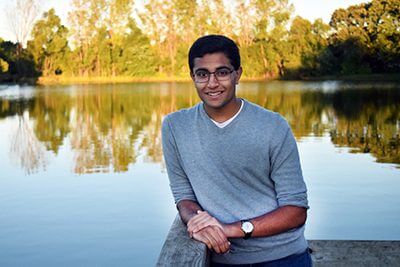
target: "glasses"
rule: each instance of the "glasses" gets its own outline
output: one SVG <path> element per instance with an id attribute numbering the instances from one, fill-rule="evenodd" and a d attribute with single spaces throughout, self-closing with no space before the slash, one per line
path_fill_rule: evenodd
<path id="1" fill-rule="evenodd" d="M 220 68 L 213 72 L 209 72 L 208 70 L 197 70 L 194 74 L 194 81 L 197 83 L 208 83 L 210 78 L 213 73 L 214 75 L 214 76 L 218 82 L 222 81 L 226 81 L 230 79 L 230 77 L 231 73 L 235 71 L 228 68 Z"/>

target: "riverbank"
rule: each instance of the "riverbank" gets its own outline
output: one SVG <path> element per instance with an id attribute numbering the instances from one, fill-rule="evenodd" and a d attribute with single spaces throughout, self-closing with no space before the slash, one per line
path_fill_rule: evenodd
<path id="1" fill-rule="evenodd" d="M 88 77 L 78 77 L 56 76 L 48 76 L 46 77 L 39 77 L 37 84 L 42 85 L 75 84 L 101 84 L 124 83 L 135 83 L 158 82 L 185 82 L 190 81 L 190 77 L 169 77 L 165 76 L 147 77 L 131 77 L 127 76 L 105 77 L 94 77 L 96 76 Z"/>
<path id="2" fill-rule="evenodd" d="M 190 82 L 192 81 L 189 75 L 184 77 L 182 76 L 170 76 L 140 77 L 117 76 L 115 77 L 69 77 L 59 76 L 43 77 L 39 77 L 37 84 L 42 85 L 72 84 L 96 84 L 119 83 L 141 83 L 164 82 Z M 272 80 L 274 79 L 266 79 L 262 77 L 257 78 L 249 77 L 242 77 L 241 81 L 250 82 L 252 81 L 257 82 Z"/>
<path id="3" fill-rule="evenodd" d="M 191 78 L 188 76 L 166 76 L 144 77 L 117 76 L 115 77 L 98 77 L 94 76 L 88 77 L 80 77 L 64 76 L 48 76 L 14 79 L 0 79 L 0 84 L 9 84 L 20 83 L 18 84 L 57 85 L 84 84 L 105 84 L 128 83 L 141 83 L 174 82 L 191 82 Z M 333 80 L 351 82 L 400 82 L 400 73 L 393 73 L 389 74 L 347 75 L 343 76 L 331 75 L 316 77 L 303 77 L 296 79 L 285 79 L 287 78 L 276 79 L 261 77 L 242 77 L 241 81 L 246 82 L 261 82 L 278 80 L 293 81 L 324 81 Z"/>
<path id="4" fill-rule="evenodd" d="M 36 83 L 43 85 L 68 84 L 95 84 L 118 83 L 126 83 L 149 82 L 191 82 L 191 78 L 188 76 L 185 77 L 181 76 L 173 76 L 169 77 L 165 76 L 151 77 L 145 77 L 141 78 L 135 77 L 123 77 L 119 76 L 115 77 L 72 77 L 55 76 L 51 77 L 40 77 Z M 348 75 L 342 76 L 333 76 L 335 75 L 316 77 L 303 77 L 296 80 L 305 81 L 324 81 L 328 80 L 349 81 L 362 81 L 371 82 L 375 81 L 384 82 L 393 82 L 400 81 L 400 73 L 392 73 L 390 74 Z M 287 80 L 285 79 L 274 79 L 262 77 L 242 77 L 241 81 L 248 82 L 257 82 L 277 80 Z"/>
<path id="5" fill-rule="evenodd" d="M 305 76 L 298 79 L 296 80 L 307 81 L 324 81 L 328 80 L 349 81 L 355 81 L 376 82 L 374 81 L 381 82 L 400 81 L 400 73 L 389 73 L 385 74 L 383 73 L 381 74 L 366 74 L 344 75 L 328 75 L 316 77 L 309 77 Z M 292 80 L 290 79 L 282 79 L 285 80 Z"/>

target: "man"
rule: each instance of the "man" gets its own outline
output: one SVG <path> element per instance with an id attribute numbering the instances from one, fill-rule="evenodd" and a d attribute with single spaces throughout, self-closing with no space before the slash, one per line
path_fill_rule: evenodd
<path id="1" fill-rule="evenodd" d="M 305 185 L 302 176 L 296 143 L 288 124 L 280 115 L 242 99 L 236 98 L 236 88 L 242 73 L 239 50 L 236 44 L 228 38 L 220 35 L 207 35 L 196 40 L 189 52 L 189 65 L 192 79 L 202 102 L 189 109 L 184 109 L 170 114 L 164 119 L 162 128 L 163 150 L 172 192 L 182 221 L 187 224 L 188 234 L 193 238 L 206 244 L 212 252 L 212 266 L 227 266 L 241 264 L 259 264 L 257 266 L 311 266 L 311 261 L 304 236 L 304 227 L 308 205 Z"/>

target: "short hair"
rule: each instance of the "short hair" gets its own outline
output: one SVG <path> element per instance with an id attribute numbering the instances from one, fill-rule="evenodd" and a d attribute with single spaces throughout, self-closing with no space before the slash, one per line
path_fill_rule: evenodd
<path id="1" fill-rule="evenodd" d="M 192 73 L 194 66 L 194 58 L 202 57 L 207 54 L 222 52 L 230 61 L 235 70 L 239 69 L 241 63 L 240 60 L 240 56 L 239 49 L 235 42 L 227 37 L 222 35 L 207 35 L 199 38 L 194 42 L 189 51 L 188 60 L 190 71 Z"/>

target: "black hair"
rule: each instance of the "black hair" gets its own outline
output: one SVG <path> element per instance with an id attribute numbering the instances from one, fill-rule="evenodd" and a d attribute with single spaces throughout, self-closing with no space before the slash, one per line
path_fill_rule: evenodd
<path id="1" fill-rule="evenodd" d="M 222 35 L 207 35 L 199 38 L 194 42 L 189 51 L 188 60 L 190 70 L 192 73 L 194 66 L 194 58 L 202 57 L 206 54 L 222 52 L 230 61 L 235 70 L 238 70 L 240 66 L 240 56 L 239 49 L 235 42 L 227 37 Z"/>

